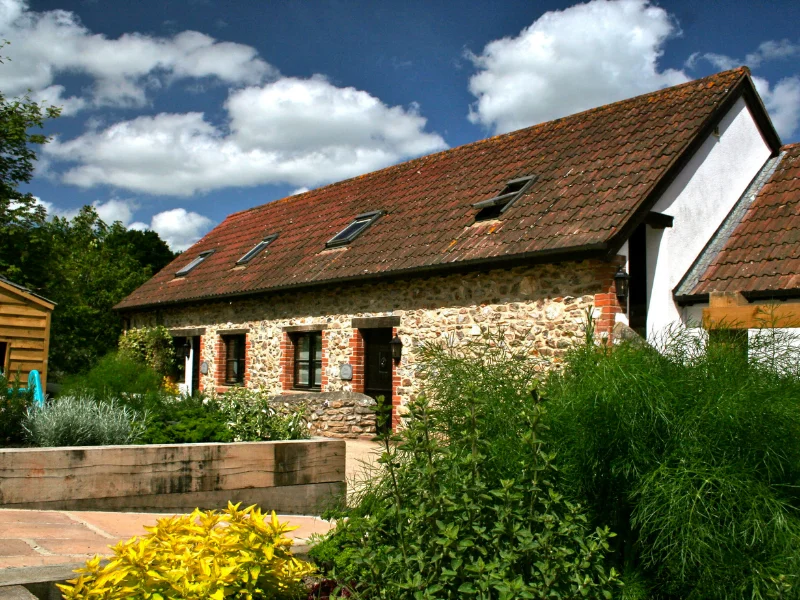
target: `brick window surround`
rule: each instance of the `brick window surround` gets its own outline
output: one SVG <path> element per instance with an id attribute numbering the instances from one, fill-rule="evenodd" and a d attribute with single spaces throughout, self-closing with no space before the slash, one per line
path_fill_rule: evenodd
<path id="1" fill-rule="evenodd" d="M 214 356 L 214 380 L 217 393 L 222 393 L 231 387 L 238 385 L 248 386 L 250 378 L 251 343 L 246 330 L 225 330 L 219 331 L 215 341 Z M 228 362 L 227 349 L 233 338 L 244 342 L 244 355 L 242 363 L 244 367 L 241 383 L 232 383 L 228 382 Z"/>
<path id="2" fill-rule="evenodd" d="M 323 329 L 303 328 L 303 331 L 283 331 L 281 345 L 281 365 L 280 382 L 282 391 L 306 391 L 311 392 L 324 391 L 328 383 L 328 332 Z M 297 343 L 302 335 L 319 335 L 321 342 L 321 379 L 318 386 L 312 387 L 300 387 L 295 385 L 295 356 L 297 349 Z"/>

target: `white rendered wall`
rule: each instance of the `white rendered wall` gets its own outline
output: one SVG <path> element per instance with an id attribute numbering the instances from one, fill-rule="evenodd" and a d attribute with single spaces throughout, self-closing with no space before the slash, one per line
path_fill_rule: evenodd
<path id="1" fill-rule="evenodd" d="M 674 217 L 673 227 L 658 231 L 647 226 L 646 244 L 648 287 L 648 333 L 661 331 L 682 318 L 681 309 L 674 303 L 672 292 L 736 202 L 769 157 L 771 153 L 744 101 L 739 99 L 721 121 L 719 127 L 720 136 L 709 135 L 697 152 L 657 202 L 652 210 Z"/>
<path id="2" fill-rule="evenodd" d="M 185 374 L 184 383 L 178 384 L 179 390 L 184 394 L 191 395 L 194 390 L 192 390 L 193 370 L 194 344 L 190 344 L 191 347 L 188 355 L 185 359 Z"/>

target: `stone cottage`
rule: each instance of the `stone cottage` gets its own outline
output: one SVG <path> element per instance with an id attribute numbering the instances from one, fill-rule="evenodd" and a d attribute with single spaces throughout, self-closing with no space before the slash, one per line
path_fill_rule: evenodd
<path id="1" fill-rule="evenodd" d="M 716 284 L 730 270 L 714 262 L 762 186 L 788 163 L 796 165 L 797 148 L 784 150 L 745 67 L 427 156 L 230 215 L 212 231 L 117 306 L 129 327 L 164 324 L 186 350 L 186 389 L 222 391 L 235 384 L 288 396 L 315 397 L 317 407 L 339 408 L 351 392 L 392 398 L 394 425 L 403 406 L 418 392 L 417 357 L 420 344 L 447 336 L 466 341 L 486 330 L 503 332 L 509 341 L 526 342 L 531 352 L 556 358 L 581 336 L 585 310 L 594 309 L 598 333 L 608 337 L 618 322 L 644 333 L 700 314 Z M 329 426 L 328 433 L 356 436 L 371 425 L 356 416 L 363 407 L 355 406 L 344 424 Z M 800 286 L 795 278 L 764 281 L 763 295 L 790 297 Z"/>

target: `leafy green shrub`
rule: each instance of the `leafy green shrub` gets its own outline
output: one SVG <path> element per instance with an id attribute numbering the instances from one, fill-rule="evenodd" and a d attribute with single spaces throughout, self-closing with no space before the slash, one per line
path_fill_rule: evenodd
<path id="1" fill-rule="evenodd" d="M 0 372 L 0 447 L 11 445 L 21 445 L 24 441 L 24 432 L 22 424 L 27 408 L 33 403 L 33 392 L 21 387 L 18 374 L 14 380 L 10 381 Z"/>
<path id="2" fill-rule="evenodd" d="M 198 396 L 176 398 L 161 396 L 159 402 L 149 402 L 148 407 L 148 426 L 141 440 L 142 443 L 154 444 L 194 443 L 209 442 L 233 442 L 233 435 L 228 427 L 226 415 L 219 410 L 215 402 L 198 395 Z"/>
<path id="3" fill-rule="evenodd" d="M 131 329 L 126 331 L 120 336 L 119 345 L 119 350 L 121 354 L 126 356 L 137 362 L 147 365 L 154 370 L 162 377 L 168 375 L 173 369 L 177 359 L 172 337 L 167 328 L 163 326 Z"/>
<path id="4" fill-rule="evenodd" d="M 596 523 L 608 523 L 618 534 L 613 555 L 626 580 L 634 576 L 654 598 L 800 598 L 800 385 L 798 351 L 777 331 L 765 330 L 747 340 L 712 334 L 710 340 L 676 327 L 653 345 L 625 343 L 611 349 L 588 344 L 572 353 L 563 372 L 552 375 L 547 384 L 548 418 L 569 497 L 588 503 Z"/>
<path id="5" fill-rule="evenodd" d="M 123 353 L 110 353 L 104 357 L 91 369 L 86 374 L 69 376 L 65 381 L 62 394 L 67 395 L 85 395 L 90 394 L 99 399 L 114 399 L 127 398 L 134 403 L 143 403 L 141 395 L 158 394 L 161 384 L 162 378 L 155 370 Z"/>
<path id="6" fill-rule="evenodd" d="M 99 402 L 91 397 L 66 396 L 45 403 L 42 407 L 32 406 L 28 408 L 23 423 L 28 440 L 34 445 L 40 447 L 108 445 L 121 444 L 135 444 L 142 436 L 145 429 L 145 418 L 139 413 L 112 401 L 108 402 Z"/>
<path id="7" fill-rule="evenodd" d="M 193 514 L 160 519 L 147 535 L 119 543 L 113 547 L 114 557 L 103 566 L 99 556 L 89 560 L 84 568 L 77 570 L 79 577 L 59 586 L 66 600 L 78 600 L 100 598 L 111 600 L 124 599 L 136 600 L 178 598 L 186 599 L 263 598 L 286 600 L 305 597 L 302 578 L 314 572 L 311 565 L 292 556 L 291 550 L 292 540 L 283 535 L 293 529 L 278 522 L 274 511 L 269 519 L 253 506 L 242 510 L 230 503 L 226 512 L 194 510 Z"/>
<path id="8" fill-rule="evenodd" d="M 266 393 L 236 386 L 215 400 L 220 411 L 225 415 L 228 427 L 236 441 L 285 440 L 305 439 L 309 437 L 309 429 L 306 421 L 304 407 L 285 414 L 275 409 Z"/>
<path id="9" fill-rule="evenodd" d="M 609 598 L 619 585 L 615 571 L 605 569 L 604 560 L 611 534 L 606 528 L 589 529 L 583 510 L 559 494 L 553 455 L 546 452 L 541 438 L 543 406 L 535 391 L 518 390 L 511 382 L 530 383 L 529 361 L 517 359 L 501 345 L 475 344 L 464 351 L 428 345 L 422 352 L 428 395 L 411 404 L 404 428 L 399 435 L 384 434 L 380 470 L 353 507 L 331 514 L 340 518 L 334 531 L 310 552 L 313 558 L 335 579 L 361 597 L 401 599 L 467 597 L 509 600 L 519 598 Z M 379 400 L 379 422 L 385 422 L 391 409 Z"/>

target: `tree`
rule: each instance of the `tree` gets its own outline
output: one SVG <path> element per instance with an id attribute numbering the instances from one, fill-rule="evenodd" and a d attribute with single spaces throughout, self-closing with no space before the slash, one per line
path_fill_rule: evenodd
<path id="1" fill-rule="evenodd" d="M 9 101 L 0 91 L 0 275 L 40 291 L 41 279 L 46 269 L 42 254 L 47 250 L 46 240 L 42 237 L 42 227 L 46 219 L 45 209 L 39 205 L 31 194 L 20 192 L 19 185 L 30 182 L 32 177 L 36 158 L 34 147 L 48 142 L 46 135 L 30 132 L 43 127 L 45 120 L 55 118 L 60 114 L 60 107 L 44 107 L 34 102 L 27 96 Z"/>
<path id="2" fill-rule="evenodd" d="M 60 373 L 72 373 L 87 370 L 103 355 L 115 349 L 121 330 L 120 317 L 112 310 L 113 306 L 152 276 L 153 270 L 148 266 L 142 267 L 133 243 L 122 243 L 128 234 L 119 222 L 107 226 L 99 217 L 93 207 L 86 206 L 71 220 L 56 218 L 46 226 L 50 230 L 53 258 L 51 264 L 52 277 L 46 286 L 48 297 L 59 305 L 53 313 L 50 356 L 52 368 Z M 152 246 L 157 248 L 164 242 L 157 238 Z"/>
<path id="3" fill-rule="evenodd" d="M 165 241 L 161 239 L 157 233 L 151 230 L 142 231 L 112 228 L 105 239 L 105 244 L 114 251 L 128 253 L 143 269 L 147 269 L 151 274 L 155 274 L 172 261 L 177 255 L 169 247 Z"/>

